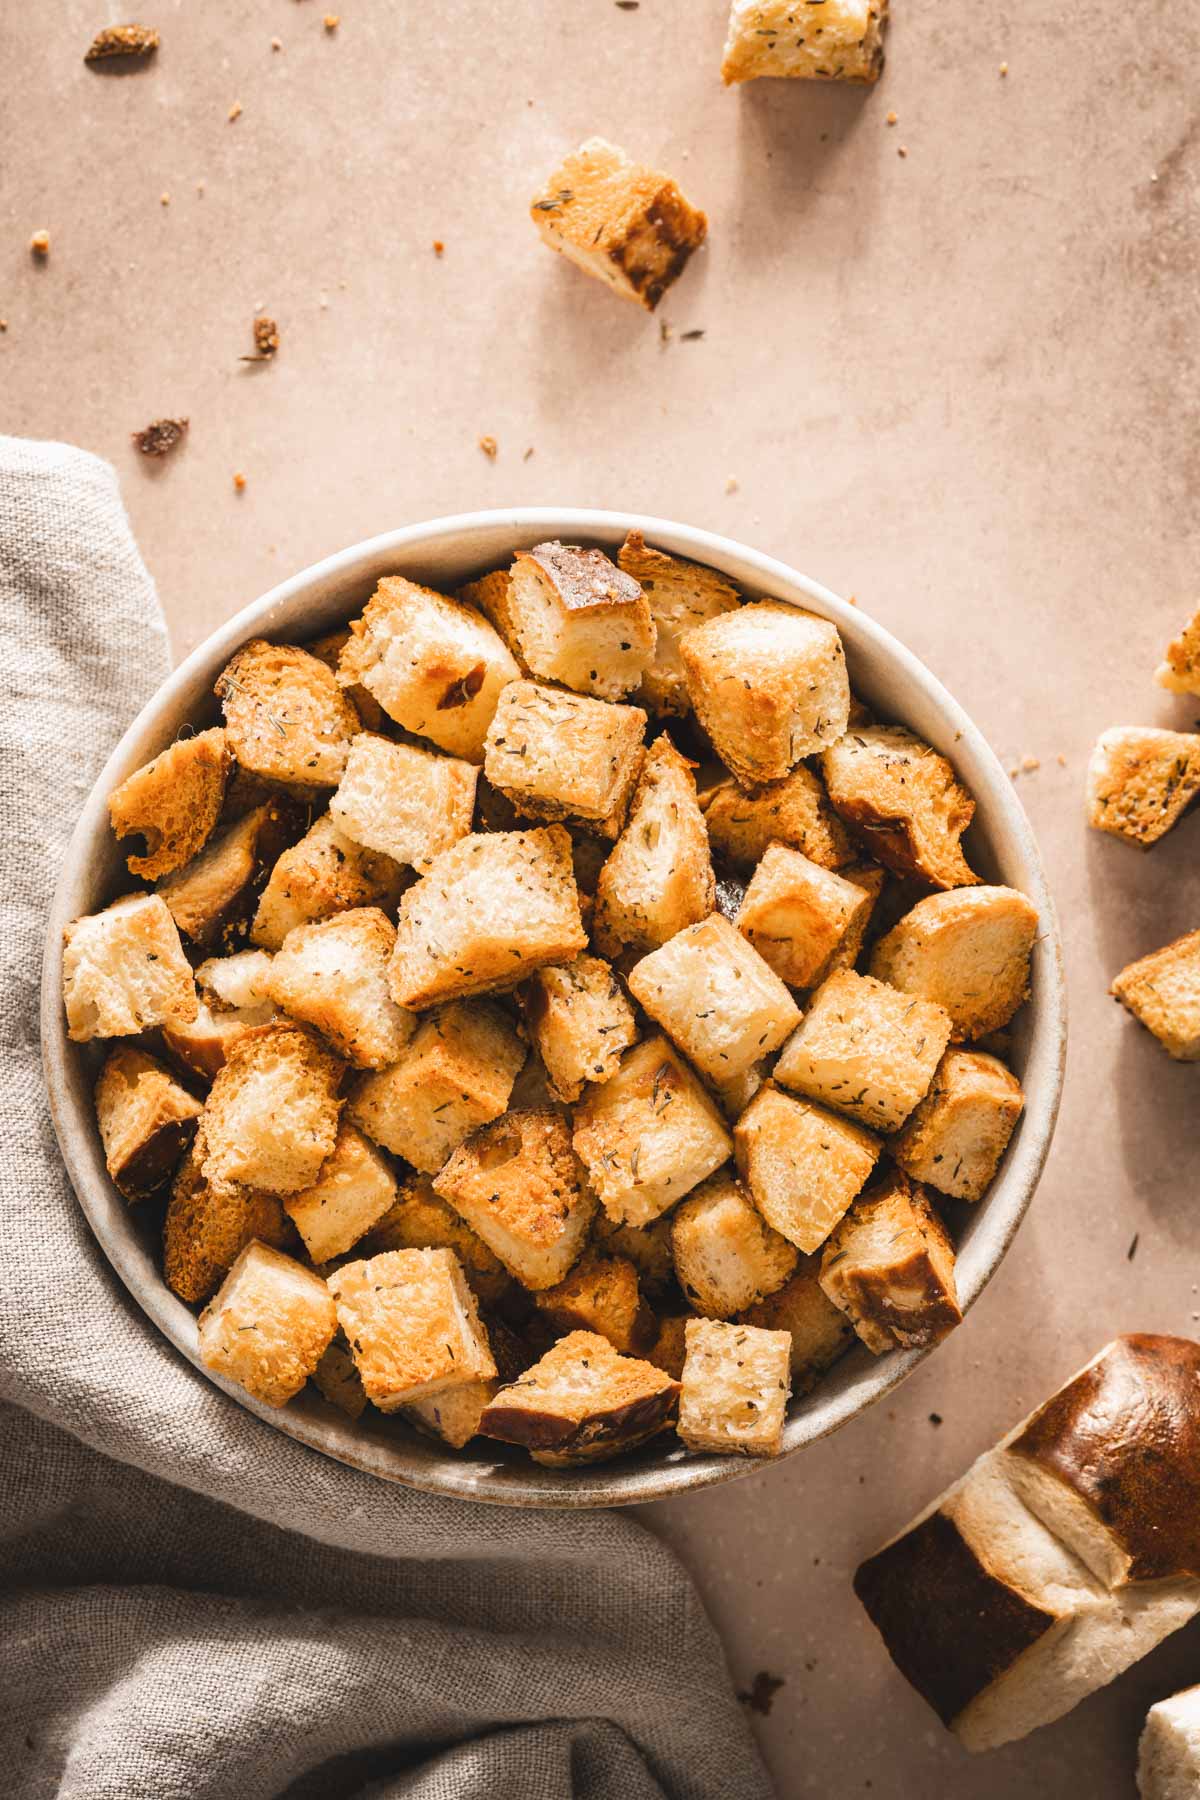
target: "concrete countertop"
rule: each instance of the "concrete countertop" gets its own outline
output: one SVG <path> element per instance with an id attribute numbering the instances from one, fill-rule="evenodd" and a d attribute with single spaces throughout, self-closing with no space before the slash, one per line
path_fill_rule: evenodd
<path id="1" fill-rule="evenodd" d="M 341 0 L 338 29 L 323 29 L 321 0 L 223 1 L 158 0 L 139 14 L 163 33 L 154 63 L 132 73 L 93 72 L 81 56 L 107 9 L 64 0 L 5 19 L 8 79 L 0 214 L 0 429 L 75 441 L 113 459 L 179 655 L 274 581 L 342 545 L 410 520 L 483 506 L 546 502 L 636 508 L 724 531 L 776 554 L 867 607 L 943 677 L 1010 765 L 1039 761 L 1016 779 L 1045 853 L 1067 942 L 1073 1042 L 1063 1114 L 1048 1173 L 1015 1249 L 965 1327 L 886 1404 L 801 1458 L 645 1516 L 687 1559 L 724 1633 L 739 1686 L 764 1669 L 785 1680 L 759 1733 L 782 1794 L 995 1800 L 1020 1792 L 1124 1800 L 1147 1703 L 1200 1675 L 1198 1624 L 1057 1726 L 985 1759 L 967 1758 L 894 1672 L 848 1588 L 854 1565 L 1113 1333 L 1135 1328 L 1192 1332 L 1199 1316 L 1197 1070 L 1175 1065 L 1105 995 L 1118 967 L 1200 922 L 1199 821 L 1188 821 L 1149 857 L 1083 829 L 1081 783 L 1091 742 L 1110 723 L 1191 724 L 1200 702 L 1174 701 L 1151 684 L 1153 666 L 1196 599 L 1196 293 L 1200 15 L 1175 7 L 922 6 L 898 0 L 883 82 L 869 93 L 789 82 L 721 89 L 722 0 L 683 9 L 655 0 L 396 8 L 379 0 Z M 710 244 L 650 319 L 542 249 L 525 215 L 530 194 L 566 148 L 596 132 L 671 171 L 711 219 Z M 190 417 L 186 445 L 160 464 L 136 456 L 129 433 L 164 413 Z M 283 348 L 270 366 L 242 364 L 257 305 L 279 321 Z M 26 249 L 37 228 L 52 236 L 44 264 Z"/>

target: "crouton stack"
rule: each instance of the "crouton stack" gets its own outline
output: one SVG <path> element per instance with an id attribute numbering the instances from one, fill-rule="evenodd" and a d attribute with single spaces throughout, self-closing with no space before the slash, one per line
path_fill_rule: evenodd
<path id="1" fill-rule="evenodd" d="M 629 1451 L 673 1427 L 692 1450 L 761 1457 L 779 1452 L 790 1398 L 807 1392 L 854 1342 L 874 1354 L 932 1346 L 959 1321 L 951 1204 L 982 1199 L 1021 1114 L 1021 1087 L 996 1051 L 1026 992 L 1037 914 L 1024 895 L 980 881 L 962 847 L 974 804 L 944 757 L 901 725 L 874 720 L 852 697 L 839 632 L 825 619 L 732 585 L 631 535 L 619 551 L 540 543 L 451 596 L 390 575 L 347 629 L 309 647 L 251 641 L 217 680 L 222 721 L 172 745 L 111 795 L 112 819 L 143 885 L 67 929 L 65 1005 L 75 1040 L 114 1040 L 95 1087 L 98 1122 L 113 1183 L 162 1232 L 164 1279 L 199 1315 L 204 1363 L 266 1408 L 284 1405 L 308 1385 L 354 1420 L 375 1408 L 459 1449 L 480 1437 L 517 1445 L 547 1467 L 576 1467 Z"/>

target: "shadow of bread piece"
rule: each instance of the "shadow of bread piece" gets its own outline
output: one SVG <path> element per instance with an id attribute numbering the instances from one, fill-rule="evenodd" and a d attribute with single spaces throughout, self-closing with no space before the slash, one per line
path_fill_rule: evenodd
<path id="1" fill-rule="evenodd" d="M 726 85 L 767 77 L 841 81 L 870 84 L 878 81 L 884 63 L 883 32 L 889 0 L 809 0 L 801 7 L 792 0 L 732 0 L 721 74 Z"/>
<path id="2" fill-rule="evenodd" d="M 1200 735 L 1148 727 L 1115 727 L 1103 732 L 1093 751 L 1087 774 L 1087 817 L 1090 826 L 1147 850 L 1174 827 L 1200 794 Z"/>
<path id="3" fill-rule="evenodd" d="M 685 1356 L 679 1404 L 677 1431 L 687 1448 L 701 1452 L 769 1457 L 779 1454 L 790 1389 L 790 1337 L 786 1331 L 770 1331 L 744 1324 L 697 1318 L 688 1320 L 685 1329 Z"/>
<path id="4" fill-rule="evenodd" d="M 178 740 L 119 785 L 108 798 L 110 819 L 117 838 L 138 834 L 145 838 L 146 854 L 127 857 L 129 872 L 150 881 L 179 869 L 197 855 L 207 841 L 220 815 L 231 759 L 225 731 L 212 729 Z"/>
<path id="5" fill-rule="evenodd" d="M 524 1447 L 544 1467 L 569 1467 L 606 1460 L 639 1446 L 669 1426 L 675 1416 L 680 1384 L 652 1364 L 617 1353 L 603 1336 L 589 1331 L 573 1331 L 559 1341 L 515 1383 L 499 1391 L 483 1414 L 479 1429 L 485 1436 Z"/>
<path id="6" fill-rule="evenodd" d="M 797 850 L 825 869 L 838 870 L 853 862 L 858 852 L 846 829 L 830 803 L 820 777 L 805 764 L 799 764 L 778 782 L 743 784 L 730 778 L 707 789 L 699 799 L 713 852 L 744 872 L 754 869 L 773 842 Z"/>
<path id="7" fill-rule="evenodd" d="M 531 204 L 531 216 L 544 242 L 620 295 L 652 311 L 683 270 L 693 251 L 703 242 L 708 227 L 705 214 L 690 204 L 672 178 L 644 164 L 635 163 L 622 149 L 599 137 L 588 138 L 555 169 Z"/>
<path id="8" fill-rule="evenodd" d="M 889 1146 L 891 1156 L 910 1177 L 948 1195 L 968 1201 L 981 1200 L 995 1174 L 1025 1103 L 1020 1083 L 1000 1060 L 983 1052 L 949 1049 L 940 1062 L 932 1087 Z"/>
<path id="9" fill-rule="evenodd" d="M 280 853 L 262 892 L 250 932 L 250 942 L 266 950 L 277 951 L 290 931 L 356 907 L 378 906 L 386 910 L 395 906 L 410 878 L 393 859 L 364 848 L 340 832 L 329 813 L 322 814 L 299 841 Z"/>
<path id="10" fill-rule="evenodd" d="M 870 855 L 898 875 L 915 877 L 931 887 L 944 890 L 976 883 L 978 879 L 965 860 L 959 841 L 974 817 L 974 800 L 958 781 L 949 762 L 911 732 L 900 726 L 864 725 L 849 729 L 821 758 L 828 797 L 839 814 L 862 838 Z"/>
<path id="11" fill-rule="evenodd" d="M 1110 991 L 1142 1025 L 1154 1035 L 1173 1058 L 1183 1061 L 1200 1061 L 1200 930 L 1190 933 L 1128 965 L 1113 981 Z"/>
<path id="12" fill-rule="evenodd" d="M 517 553 L 512 568 L 510 588 L 511 615 L 526 661 L 537 676 L 603 700 L 616 701 L 638 687 L 655 650 L 656 633 L 649 605 L 638 583 L 618 568 L 602 551 L 551 540 Z"/>
<path id="13" fill-rule="evenodd" d="M 408 1249 L 391 1251 L 343 1265 L 327 1279 L 337 1310 L 337 1320 L 350 1347 L 368 1400 L 385 1413 L 465 1382 L 495 1377 L 496 1368 L 474 1298 L 454 1253 L 446 1249 Z"/>
<path id="14" fill-rule="evenodd" d="M 139 893 L 123 897 L 101 912 L 73 920 L 64 930 L 63 969 L 64 1002 L 71 1041 L 86 1042 L 96 1038 L 134 1035 L 150 1028 L 195 1020 L 199 1005 L 193 974 L 182 949 L 177 928 L 164 901 L 159 896 Z"/>
<path id="15" fill-rule="evenodd" d="M 1195 1686 L 1160 1701 L 1150 1708 L 1140 1740 L 1137 1777 L 1140 1800 L 1193 1800 L 1200 1791 L 1200 1686 Z"/>
<path id="16" fill-rule="evenodd" d="M 95 1109 L 109 1175 L 126 1200 L 137 1201 L 155 1192 L 174 1174 L 195 1132 L 201 1104 L 177 1082 L 159 1061 L 137 1048 L 123 1046 L 109 1053 L 95 1088 Z"/>
<path id="17" fill-rule="evenodd" d="M 240 766 L 255 775 L 296 788 L 328 788 L 336 785 L 344 768 L 351 738 L 362 728 L 358 715 L 335 676 L 322 660 L 294 645 L 278 645 L 256 638 L 239 651 L 218 678 L 214 690 L 222 705 L 229 747 Z"/>
<path id="18" fill-rule="evenodd" d="M 653 659 L 644 673 L 637 698 L 654 714 L 683 716 L 692 711 L 677 645 L 682 632 L 722 613 L 735 610 L 742 602 L 738 590 L 723 576 L 708 567 L 679 558 L 647 545 L 641 530 L 629 531 L 616 559 L 619 567 L 638 582 L 649 605 L 657 634 Z"/>
<path id="19" fill-rule="evenodd" d="M 930 895 L 921 900 L 875 945 L 870 962 L 870 974 L 904 993 L 915 994 L 940 1006 L 951 1019 L 953 1041 L 972 1040 L 1005 1027 L 1028 995 L 1031 954 L 1038 930 L 1038 913 L 1033 903 L 1017 890 L 1000 886 L 975 886 L 968 889 Z"/>
<path id="20" fill-rule="evenodd" d="M 639 951 L 655 950 L 684 928 L 709 916 L 715 905 L 715 883 L 706 829 L 699 809 L 691 766 L 663 733 L 648 750 L 623 832 L 597 876 L 592 930 L 597 949 L 615 955 L 623 948 Z"/>
<path id="21" fill-rule="evenodd" d="M 281 1407 L 294 1397 L 314 1373 L 333 1337 L 337 1323 L 333 1300 L 324 1281 L 293 1259 L 258 1241 L 243 1250 L 216 1295 L 200 1316 L 198 1341 L 201 1360 L 208 1369 L 242 1386 L 253 1398 L 270 1407 Z"/>
<path id="22" fill-rule="evenodd" d="M 899 1171 L 888 1169 L 875 1179 L 831 1234 L 822 1253 L 820 1283 L 827 1297 L 848 1316 L 858 1336 L 875 1356 L 896 1349 L 925 1349 L 941 1341 L 963 1319 L 956 1292 L 954 1247 L 926 1192 Z"/>
<path id="23" fill-rule="evenodd" d="M 1136 1335 L 1116 1340 L 926 1510 L 906 1531 L 859 1567 L 854 1586 L 896 1664 L 969 1750 L 995 1748 L 1063 1715 L 1200 1612 L 1200 1345 L 1170 1336 Z"/>
<path id="24" fill-rule="evenodd" d="M 1163 687 L 1175 693 L 1200 695 L 1200 608 L 1197 608 L 1180 633 L 1167 647 L 1164 660 L 1155 671 L 1155 679 Z"/>
<path id="25" fill-rule="evenodd" d="M 550 821 L 569 821 L 611 841 L 619 836 L 644 757 L 643 738 L 647 716 L 640 708 L 613 703 L 531 681 L 513 681 L 502 691 L 485 742 L 484 773 L 493 788 L 509 797 L 518 815 Z"/>
<path id="26" fill-rule="evenodd" d="M 214 1186 L 240 1185 L 278 1194 L 297 1193 L 312 1185 L 335 1145 L 341 1103 L 338 1090 L 345 1066 L 309 1028 L 279 1019 L 247 1031 L 233 1046 L 209 1093 L 202 1120 L 203 1176 Z"/>

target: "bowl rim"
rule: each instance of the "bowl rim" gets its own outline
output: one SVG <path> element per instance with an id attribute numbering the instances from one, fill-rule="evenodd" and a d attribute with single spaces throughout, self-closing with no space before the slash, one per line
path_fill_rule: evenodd
<path id="1" fill-rule="evenodd" d="M 195 1316 L 148 1267 L 125 1206 L 108 1180 L 93 1116 L 81 1106 L 74 1071 L 83 1048 L 68 1039 L 61 1001 L 62 928 L 82 911 L 83 860 L 108 826 L 107 797 L 118 781 L 156 752 L 146 747 L 180 711 L 180 695 L 204 692 L 232 653 L 254 635 L 271 635 L 299 603 L 375 578 L 380 561 L 415 564 L 436 542 L 502 537 L 515 546 L 550 538 L 617 544 L 630 529 L 673 554 L 720 569 L 759 595 L 809 607 L 836 624 L 850 648 L 869 649 L 900 672 L 947 728 L 932 735 L 953 744 L 955 766 L 969 760 L 975 773 L 968 785 L 978 800 L 982 783 L 1010 857 L 1021 866 L 1021 886 L 1040 911 L 1025 1075 L 1026 1105 L 1019 1129 L 985 1201 L 986 1246 L 959 1291 L 964 1317 L 999 1268 L 1028 1209 L 1047 1157 L 1061 1098 L 1067 1027 L 1063 955 L 1056 913 L 1034 834 L 1012 784 L 978 727 L 932 672 L 871 616 L 782 561 L 726 536 L 658 517 L 620 510 L 542 506 L 470 511 L 410 524 L 352 544 L 287 578 L 229 618 L 192 651 L 148 700 L 103 764 L 69 840 L 48 914 L 40 1005 L 43 1066 L 52 1120 L 72 1186 L 104 1254 L 143 1312 L 203 1376 L 255 1415 L 315 1450 L 410 1488 L 491 1504 L 566 1509 L 647 1502 L 715 1485 L 776 1464 L 846 1424 L 893 1390 L 931 1351 L 895 1351 L 876 1359 L 834 1392 L 822 1383 L 801 1412 L 789 1412 L 782 1455 L 765 1463 L 741 1457 L 647 1455 L 563 1472 L 528 1463 L 489 1467 L 422 1440 L 365 1438 L 322 1402 L 270 1410 L 199 1362 Z"/>

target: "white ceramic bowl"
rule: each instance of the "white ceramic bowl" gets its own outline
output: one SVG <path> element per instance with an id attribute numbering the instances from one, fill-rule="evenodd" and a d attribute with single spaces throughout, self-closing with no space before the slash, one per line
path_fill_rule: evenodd
<path id="1" fill-rule="evenodd" d="M 923 665 L 870 618 L 787 566 L 727 539 L 662 520 L 609 512 L 540 508 L 467 514 L 403 528 L 347 549 L 288 580 L 229 621 L 179 667 L 134 721 L 106 764 L 75 830 L 51 908 L 44 968 L 42 1026 L 46 1080 L 59 1142 L 80 1202 L 108 1259 L 149 1317 L 198 1368 L 196 1316 L 167 1289 L 157 1264 L 155 1239 L 108 1180 L 92 1107 L 92 1088 L 104 1047 L 68 1041 L 61 999 L 61 930 L 72 918 L 103 906 L 130 884 L 108 823 L 107 796 L 119 782 L 171 742 L 182 724 L 215 717 L 212 688 L 219 671 L 242 644 L 256 635 L 301 642 L 334 628 L 361 610 L 381 575 L 398 572 L 445 591 L 506 560 L 512 551 L 551 538 L 597 544 L 614 553 L 629 528 L 641 528 L 649 542 L 722 571 L 749 597 L 765 596 L 799 605 L 834 621 L 841 632 L 854 688 L 882 717 L 904 723 L 950 758 L 978 805 L 966 844 L 971 862 L 985 877 L 1023 890 L 1038 905 L 1042 926 L 1033 959 L 1032 998 L 1015 1021 L 1013 1063 L 1026 1091 L 1027 1106 L 996 1179 L 982 1203 L 957 1208 L 959 1294 L 965 1313 L 996 1271 L 1028 1206 L 1047 1153 L 1060 1097 L 1065 1045 L 1065 999 L 1058 928 L 1035 841 L 1009 779 L 971 720 Z M 230 1396 L 279 1430 L 354 1466 L 417 1488 L 516 1506 L 585 1507 L 656 1499 L 741 1476 L 757 1465 L 742 1459 L 687 1455 L 670 1435 L 626 1459 L 572 1472 L 542 1469 L 518 1451 L 482 1441 L 457 1454 L 378 1414 L 356 1426 L 308 1390 L 282 1411 L 264 1408 L 230 1383 L 217 1382 Z M 858 1346 L 808 1396 L 791 1404 L 783 1450 L 790 1455 L 842 1425 L 895 1387 L 921 1361 L 921 1353 L 893 1353 L 877 1359 Z"/>

